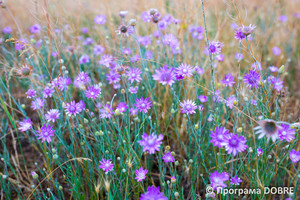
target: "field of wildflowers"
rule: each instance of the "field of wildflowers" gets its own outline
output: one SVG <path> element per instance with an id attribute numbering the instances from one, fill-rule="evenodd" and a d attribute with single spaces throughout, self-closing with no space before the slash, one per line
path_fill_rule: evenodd
<path id="1" fill-rule="evenodd" d="M 146 1 L 114 0 L 60 1 L 54 0 L 28 1 L 14 0 L 5 2 L 0 0 L 0 115 L 0 199 L 110 199 L 170 200 L 225 199 L 300 199 L 300 111 L 300 89 L 299 38 L 300 0 L 243 1 L 239 0 L 192 0 L 182 1 L 160 0 Z M 289 188 L 282 193 L 279 188 Z M 225 194 L 225 188 L 233 192 Z M 270 192 L 271 186 L 277 190 Z"/>

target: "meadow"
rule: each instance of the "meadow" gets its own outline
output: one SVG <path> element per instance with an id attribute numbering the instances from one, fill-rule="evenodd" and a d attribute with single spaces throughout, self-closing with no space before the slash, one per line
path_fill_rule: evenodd
<path id="1" fill-rule="evenodd" d="M 21 199 L 42 199 L 143 200 L 254 199 L 278 199 L 293 200 L 300 199 L 300 65 L 299 60 L 300 0 L 254 0 L 250 1 L 234 0 L 111 0 L 64 0 L 0 1 L 0 200 Z"/>

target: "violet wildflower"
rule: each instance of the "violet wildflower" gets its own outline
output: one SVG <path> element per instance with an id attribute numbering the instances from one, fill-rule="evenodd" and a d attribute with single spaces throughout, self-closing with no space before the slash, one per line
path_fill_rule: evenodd
<path id="1" fill-rule="evenodd" d="M 59 114 L 60 116 L 59 110 L 55 109 L 52 109 L 48 111 L 46 115 L 45 113 L 45 117 L 48 122 L 52 121 L 54 123 L 56 119 L 59 119 Z"/>
<path id="2" fill-rule="evenodd" d="M 138 111 L 138 109 L 133 107 L 131 108 L 130 109 L 130 114 L 134 116 L 137 115 Z"/>
<path id="3" fill-rule="evenodd" d="M 248 26 L 244 26 L 244 24 L 241 28 L 242 33 L 247 37 L 249 35 L 253 32 L 256 27 L 255 25 L 251 25 L 251 24 Z"/>
<path id="4" fill-rule="evenodd" d="M 75 116 L 80 112 L 78 106 L 78 104 L 73 100 L 72 102 L 68 103 L 66 103 L 65 108 L 64 106 L 67 115 L 70 116 L 74 115 Z"/>
<path id="5" fill-rule="evenodd" d="M 212 54 L 219 54 L 221 52 L 221 48 L 224 46 L 223 43 L 222 43 L 218 41 L 211 41 L 209 45 L 209 48 L 208 48 Z"/>
<path id="6" fill-rule="evenodd" d="M 20 39 L 16 41 L 15 44 L 15 50 L 24 50 L 26 46 L 27 42 L 25 39 Z"/>
<path id="7" fill-rule="evenodd" d="M 141 17 L 144 22 L 150 22 L 152 18 L 150 14 L 146 11 L 142 13 Z"/>
<path id="8" fill-rule="evenodd" d="M 240 136 L 237 134 L 230 133 L 226 135 L 225 136 L 224 141 L 222 145 L 225 146 L 225 150 L 226 150 L 228 154 L 233 154 L 233 156 L 236 156 L 237 154 L 237 152 L 242 152 L 244 151 L 249 147 L 246 145 L 245 144 L 247 140 L 243 137 L 245 136 Z"/>
<path id="9" fill-rule="evenodd" d="M 259 134 L 258 139 L 260 139 L 265 136 L 268 138 L 268 142 L 270 138 L 275 142 L 279 137 L 278 132 L 279 134 L 280 127 L 277 123 L 276 121 L 270 119 L 266 119 L 258 122 L 259 126 L 258 126 L 254 128 L 255 132 L 255 134 Z"/>
<path id="10" fill-rule="evenodd" d="M 97 24 L 101 25 L 105 24 L 106 20 L 106 16 L 104 15 L 97 15 L 94 19 L 95 24 Z"/>
<path id="11" fill-rule="evenodd" d="M 244 58 L 243 54 L 236 52 L 235 55 L 235 57 L 238 61 L 239 62 Z"/>
<path id="12" fill-rule="evenodd" d="M 126 55 L 130 55 L 131 53 L 131 49 L 129 48 L 124 48 L 122 51 L 122 53 Z"/>
<path id="13" fill-rule="evenodd" d="M 295 134 L 296 134 L 294 129 L 290 128 L 290 125 L 286 124 L 282 124 L 278 134 L 280 139 L 283 140 L 287 140 L 285 141 L 289 142 L 294 139 L 295 139 Z"/>
<path id="14" fill-rule="evenodd" d="M 145 170 L 141 167 L 137 170 L 135 170 L 136 175 L 135 180 L 136 178 L 137 182 L 141 182 L 142 181 L 146 178 L 146 173 L 147 175 L 148 171 L 146 168 Z"/>
<path id="15" fill-rule="evenodd" d="M 147 113 L 150 108 L 151 108 L 152 104 L 150 100 L 149 101 L 149 97 L 144 99 L 142 96 L 139 100 L 137 97 L 136 102 L 137 103 L 133 105 L 140 111 L 138 112 L 142 112 Z"/>
<path id="16" fill-rule="evenodd" d="M 41 27 L 39 24 L 34 24 L 34 25 L 30 27 L 30 32 L 33 33 L 40 33 Z"/>
<path id="17" fill-rule="evenodd" d="M 45 98 L 52 97 L 52 96 L 54 92 L 54 88 L 52 86 L 48 87 L 50 86 L 46 86 L 43 91 L 43 97 Z"/>
<path id="18" fill-rule="evenodd" d="M 39 133 L 38 136 L 39 136 L 38 139 L 40 139 L 43 144 L 44 141 L 48 141 L 46 142 L 49 143 L 52 141 L 51 137 L 53 137 L 55 132 L 55 130 L 53 130 L 53 126 L 44 124 L 41 129 L 41 130 L 37 132 Z"/>
<path id="19" fill-rule="evenodd" d="M 151 37 L 147 36 L 140 36 L 137 38 L 139 43 L 144 46 L 146 47 L 151 44 Z"/>
<path id="20" fill-rule="evenodd" d="M 210 141 L 214 146 L 218 146 L 220 148 L 222 147 L 224 142 L 225 142 L 225 136 L 229 134 L 229 131 L 226 129 L 222 127 L 216 127 L 215 132 L 213 131 L 209 131 L 211 132 L 210 136 L 212 139 Z"/>
<path id="21" fill-rule="evenodd" d="M 84 46 L 89 45 L 93 44 L 93 42 L 94 42 L 92 38 L 88 37 L 83 41 L 83 45 L 86 45 Z"/>
<path id="22" fill-rule="evenodd" d="M 156 152 L 154 151 L 159 151 L 160 145 L 162 144 L 163 136 L 161 133 L 159 136 L 158 136 L 153 133 L 149 135 L 145 133 L 141 136 L 142 138 L 143 139 L 138 141 L 138 142 L 142 147 L 143 145 L 143 152 L 149 151 L 148 152 L 149 154 L 153 154 Z"/>
<path id="23" fill-rule="evenodd" d="M 261 70 L 262 70 L 262 66 L 260 62 L 256 62 L 252 63 L 250 67 L 256 70 Z M 258 66 L 258 69 L 257 68 Z"/>
<path id="24" fill-rule="evenodd" d="M 286 15 L 282 15 L 278 17 L 278 20 L 281 22 L 285 22 L 289 19 L 288 18 Z"/>
<path id="25" fill-rule="evenodd" d="M 215 56 L 216 60 L 220 62 L 223 62 L 225 57 L 223 54 L 219 54 Z"/>
<path id="26" fill-rule="evenodd" d="M 32 122 L 30 118 L 26 119 L 22 120 L 24 121 L 19 122 L 20 127 L 17 129 L 20 130 L 22 132 L 24 132 L 30 130 L 32 126 Z"/>
<path id="27" fill-rule="evenodd" d="M 30 173 L 33 179 L 38 179 L 38 175 L 35 171 L 31 171 L 31 173 Z"/>
<path id="28" fill-rule="evenodd" d="M 235 82 L 234 80 L 234 76 L 233 76 L 232 76 L 230 73 L 226 74 L 223 80 L 220 81 L 227 87 L 230 86 L 228 87 L 232 87 Z"/>
<path id="29" fill-rule="evenodd" d="M 148 50 L 145 52 L 145 58 L 148 60 L 152 60 L 153 59 L 153 55 L 152 51 Z"/>
<path id="30" fill-rule="evenodd" d="M 274 89 L 275 89 L 279 92 L 282 90 L 283 86 L 283 80 L 282 82 L 278 76 L 278 78 L 271 76 L 270 78 L 269 76 L 269 81 L 274 85 Z"/>
<path id="31" fill-rule="evenodd" d="M 88 55 L 82 55 L 79 59 L 79 64 L 86 64 L 90 62 L 90 59 Z"/>
<path id="32" fill-rule="evenodd" d="M 193 72 L 193 68 L 189 65 L 185 63 L 182 63 L 177 69 L 176 67 L 176 72 L 175 72 L 177 76 L 188 77 L 192 76 Z"/>
<path id="33" fill-rule="evenodd" d="M 113 113 L 113 109 L 112 109 L 111 105 L 107 104 L 106 105 L 105 104 L 101 110 L 100 108 L 100 118 L 104 119 L 105 118 L 111 119 L 109 118 L 111 118 Z"/>
<path id="34" fill-rule="evenodd" d="M 239 28 L 235 30 L 235 37 L 234 38 L 238 40 L 240 41 L 238 42 L 242 42 L 242 40 L 246 38 L 246 35 L 244 35 L 241 29 L 242 28 Z"/>
<path id="35" fill-rule="evenodd" d="M 263 154 L 263 149 L 262 148 L 258 148 L 257 151 L 257 155 L 259 156 Z"/>
<path id="36" fill-rule="evenodd" d="M 171 85 L 175 82 L 174 78 L 175 80 L 175 76 L 174 69 L 172 68 L 168 68 L 167 65 L 165 65 L 159 69 L 155 69 L 155 74 L 152 75 L 154 81 L 155 80 L 156 80 L 163 85 L 169 84 L 167 85 L 173 86 Z"/>
<path id="37" fill-rule="evenodd" d="M 269 66 L 269 70 L 274 73 L 274 72 L 278 72 L 278 68 L 275 66 Z"/>
<path id="38" fill-rule="evenodd" d="M 217 189 L 219 187 L 227 187 L 227 186 L 224 182 L 228 181 L 229 180 L 229 176 L 228 173 L 225 172 L 219 173 L 215 170 L 214 172 L 210 174 L 211 187 L 214 189 Z"/>
<path id="39" fill-rule="evenodd" d="M 62 91 L 66 89 L 67 89 L 68 85 L 69 85 L 73 82 L 72 81 L 69 77 L 59 77 L 58 82 L 58 89 Z"/>
<path id="40" fill-rule="evenodd" d="M 136 94 L 137 92 L 138 87 L 137 86 L 135 87 L 131 87 L 129 88 L 129 92 L 132 94 Z"/>
<path id="41" fill-rule="evenodd" d="M 85 94 L 87 98 L 91 98 L 95 100 L 101 93 L 101 89 L 99 85 L 92 85 L 94 86 L 90 86 L 85 92 Z"/>
<path id="42" fill-rule="evenodd" d="M 11 27 L 4 27 L 2 30 L 3 33 L 6 34 L 10 34 L 12 31 Z"/>
<path id="43" fill-rule="evenodd" d="M 194 72 L 200 75 L 204 74 L 204 69 L 200 67 L 197 65 L 196 65 L 193 70 Z"/>
<path id="44" fill-rule="evenodd" d="M 104 54 L 101 58 L 101 60 L 99 62 L 100 65 L 103 65 L 107 67 L 108 69 L 110 67 L 110 63 L 113 61 L 113 57 L 107 54 Z"/>
<path id="45" fill-rule="evenodd" d="M 140 58 L 141 57 L 137 54 L 133 56 L 130 58 L 131 63 L 132 62 L 138 62 Z"/>
<path id="46" fill-rule="evenodd" d="M 125 18 L 126 14 L 127 16 L 128 11 L 126 10 L 122 11 L 121 12 L 120 10 L 119 15 L 121 18 Z"/>
<path id="47" fill-rule="evenodd" d="M 208 100 L 207 96 L 203 95 L 201 95 L 197 98 L 199 99 L 201 103 L 204 103 L 208 101 Z"/>
<path id="48" fill-rule="evenodd" d="M 31 107 L 33 110 L 37 110 L 42 108 L 44 105 L 45 101 L 39 97 L 37 98 L 33 101 L 31 103 Z"/>
<path id="49" fill-rule="evenodd" d="M 100 164 L 99 167 L 101 169 L 107 173 L 113 170 L 114 166 L 114 165 L 110 159 L 107 160 L 103 158 L 102 161 L 99 161 Z"/>
<path id="50" fill-rule="evenodd" d="M 76 78 L 75 78 L 74 82 L 74 86 L 79 87 L 81 87 L 89 83 L 90 83 L 91 80 L 87 72 L 80 72 Z"/>
<path id="51" fill-rule="evenodd" d="M 81 100 L 77 103 L 76 104 L 76 105 L 78 112 L 82 112 L 85 108 L 85 104 L 83 100 Z"/>
<path id="52" fill-rule="evenodd" d="M 215 90 L 215 91 L 212 95 L 213 102 L 214 101 L 221 102 L 222 100 L 221 96 L 221 92 L 219 90 Z"/>
<path id="53" fill-rule="evenodd" d="M 297 163 L 300 159 L 300 152 L 297 151 L 293 149 L 289 151 L 289 156 L 293 163 Z"/>
<path id="54" fill-rule="evenodd" d="M 272 48 L 272 51 L 275 56 L 279 56 L 281 53 L 281 52 L 280 48 L 279 48 L 275 46 L 275 47 Z"/>
<path id="55" fill-rule="evenodd" d="M 116 72 L 111 70 L 110 72 L 109 70 L 109 74 L 106 74 L 106 78 L 107 77 L 106 79 L 109 81 L 109 84 L 114 84 L 118 83 L 121 79 L 120 78 L 120 74 L 119 74 Z"/>
<path id="56" fill-rule="evenodd" d="M 142 80 L 140 74 L 141 76 L 142 72 L 139 68 L 137 68 L 131 67 L 133 68 L 128 68 L 128 72 L 127 70 L 126 75 L 127 76 L 129 81 L 132 83 L 135 82 L 133 81 L 140 82 Z"/>
<path id="57" fill-rule="evenodd" d="M 253 105 L 257 105 L 257 101 L 255 100 L 251 100 L 251 104 Z"/>
<path id="58" fill-rule="evenodd" d="M 197 107 L 194 101 L 190 100 L 183 100 L 183 102 L 180 102 L 181 109 L 181 113 L 183 113 L 188 114 L 186 115 L 197 113 L 194 111 L 198 108 Z"/>
<path id="59" fill-rule="evenodd" d="M 83 27 L 81 30 L 82 33 L 84 34 L 88 34 L 89 30 L 88 27 Z"/>
<path id="60" fill-rule="evenodd" d="M 126 112 L 127 108 L 128 107 L 126 103 L 122 102 L 120 102 L 117 106 L 118 111 L 121 113 L 122 113 Z"/>
<path id="61" fill-rule="evenodd" d="M 168 200 L 168 198 L 164 196 L 165 195 L 161 192 L 160 191 L 160 187 L 155 188 L 155 186 L 150 186 L 149 188 L 148 186 L 147 192 L 141 195 L 140 199 L 138 200 L 154 200 L 152 199 L 159 200 Z"/>
<path id="62" fill-rule="evenodd" d="M 104 53 L 105 49 L 104 47 L 100 45 L 95 45 L 97 46 L 94 46 L 93 50 L 95 55 L 100 55 Z"/>
<path id="63" fill-rule="evenodd" d="M 239 184 L 243 181 L 236 175 L 235 177 L 231 178 L 230 184 L 235 185 L 241 185 Z"/>
<path id="64" fill-rule="evenodd" d="M 242 81 L 248 85 L 246 86 L 250 88 L 250 89 L 254 87 L 257 88 L 258 86 L 258 85 L 260 78 L 259 74 L 256 72 L 251 70 L 250 69 L 248 73 L 245 73 L 244 77 L 244 81 Z"/>
<path id="65" fill-rule="evenodd" d="M 226 106 L 228 106 L 231 110 L 234 106 L 235 103 L 236 105 L 236 99 L 234 95 L 232 95 L 225 100 L 226 104 Z"/>
<path id="66" fill-rule="evenodd" d="M 30 89 L 25 93 L 27 96 L 27 98 L 32 98 L 36 96 L 36 91 L 32 89 Z"/>
<path id="67" fill-rule="evenodd" d="M 171 152 L 166 152 L 162 158 L 164 161 L 164 162 L 168 163 L 169 162 L 175 162 L 175 158 L 172 156 Z"/>

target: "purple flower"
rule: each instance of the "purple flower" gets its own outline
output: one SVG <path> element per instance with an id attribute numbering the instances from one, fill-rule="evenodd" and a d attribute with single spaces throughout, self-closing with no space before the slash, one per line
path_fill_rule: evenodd
<path id="1" fill-rule="evenodd" d="M 110 72 L 109 70 L 109 74 L 106 74 L 106 78 L 107 77 L 106 79 L 109 81 L 109 84 L 114 84 L 118 83 L 121 79 L 120 78 L 120 74 L 119 74 L 116 72 L 111 70 Z"/>
<path id="2" fill-rule="evenodd" d="M 211 41 L 209 45 L 209 49 L 212 54 L 219 54 L 221 52 L 221 48 L 224 46 L 223 43 L 222 43 L 218 41 Z"/>
<path id="3" fill-rule="evenodd" d="M 223 54 L 219 54 L 215 56 L 216 60 L 220 62 L 224 61 L 225 56 Z"/>
<path id="4" fill-rule="evenodd" d="M 282 22 L 286 22 L 288 19 L 289 18 L 285 15 L 282 15 L 278 17 L 278 20 Z"/>
<path id="5" fill-rule="evenodd" d="M 92 85 L 94 86 L 90 86 L 85 92 L 85 94 L 87 98 L 91 98 L 95 100 L 101 93 L 101 89 L 99 85 Z"/>
<path id="6" fill-rule="evenodd" d="M 137 38 L 139 43 L 144 46 L 146 47 L 147 46 L 151 44 L 151 37 L 147 36 L 140 36 Z"/>
<path id="7" fill-rule="evenodd" d="M 38 139 L 41 140 L 42 144 L 44 141 L 48 141 L 46 142 L 49 143 L 52 141 L 51 137 L 54 136 L 55 130 L 53 130 L 53 126 L 44 124 L 41 129 L 41 130 L 37 132 L 39 133 L 38 136 L 39 136 Z"/>
<path id="8" fill-rule="evenodd" d="M 293 163 L 297 163 L 300 159 L 300 152 L 297 151 L 293 149 L 290 151 L 289 152 L 289 156 Z"/>
<path id="9" fill-rule="evenodd" d="M 228 173 L 225 172 L 219 173 L 215 170 L 214 172 L 210 174 L 211 187 L 214 189 L 217 189 L 219 187 L 227 187 L 227 186 L 224 182 L 228 181 L 229 180 L 229 176 Z"/>
<path id="10" fill-rule="evenodd" d="M 92 42 L 94 42 L 92 38 L 88 37 L 83 41 L 83 45 L 90 45 L 94 43 Z"/>
<path id="11" fill-rule="evenodd" d="M 188 29 L 188 30 L 192 35 L 192 37 L 198 39 L 198 40 L 202 40 L 204 38 L 203 36 L 204 30 L 201 26 L 197 27 L 193 25 L 190 25 Z"/>
<path id="12" fill-rule="evenodd" d="M 27 96 L 27 98 L 32 98 L 36 96 L 36 91 L 32 89 L 30 89 L 25 93 Z"/>
<path id="13" fill-rule="evenodd" d="M 291 127 L 287 124 L 282 124 L 281 127 L 281 129 L 279 129 L 279 134 L 278 132 L 279 137 L 282 141 L 285 140 L 288 142 L 289 142 L 294 139 L 295 139 L 295 134 L 296 134 L 294 129 L 290 128 Z"/>
<path id="14" fill-rule="evenodd" d="M 144 22 L 150 22 L 152 18 L 150 14 L 146 11 L 142 13 L 141 17 Z"/>
<path id="15" fill-rule="evenodd" d="M 245 26 L 243 25 L 240 29 L 241 31 L 246 37 L 252 33 L 256 27 L 257 26 L 253 25 L 250 24 L 249 26 Z"/>
<path id="16" fill-rule="evenodd" d="M 17 40 L 15 43 L 15 50 L 24 50 L 26 46 L 27 41 L 24 39 L 19 39 L 21 40 Z"/>
<path id="17" fill-rule="evenodd" d="M 63 91 L 63 90 L 67 89 L 68 85 L 69 85 L 73 82 L 72 81 L 69 77 L 59 77 L 58 82 L 58 86 L 59 90 Z"/>
<path id="18" fill-rule="evenodd" d="M 41 27 L 39 24 L 34 24 L 34 25 L 30 27 L 30 32 L 33 33 L 40 33 Z"/>
<path id="19" fill-rule="evenodd" d="M 132 94 L 136 94 L 137 92 L 138 87 L 137 86 L 135 87 L 131 87 L 129 88 L 129 92 Z"/>
<path id="20" fill-rule="evenodd" d="M 197 98 L 199 99 L 201 103 L 204 103 L 208 101 L 207 96 L 203 95 L 201 95 Z"/>
<path id="21" fill-rule="evenodd" d="M 152 104 L 150 100 L 149 101 L 149 97 L 144 99 L 142 96 L 139 100 L 137 97 L 136 102 L 137 103 L 133 105 L 140 111 L 138 112 L 142 112 L 147 113 L 150 108 L 151 108 Z"/>
<path id="22" fill-rule="evenodd" d="M 272 48 L 273 53 L 275 56 L 279 56 L 281 53 L 281 52 L 280 48 L 279 48 L 275 46 L 275 47 Z"/>
<path id="23" fill-rule="evenodd" d="M 152 75 L 154 81 L 155 80 L 156 80 L 163 85 L 169 84 L 168 85 L 172 86 L 172 85 L 175 81 L 174 82 L 175 76 L 174 69 L 172 68 L 168 68 L 167 65 L 165 65 L 159 69 L 155 69 L 155 74 Z"/>
<path id="24" fill-rule="evenodd" d="M 269 70 L 274 73 L 274 72 L 278 72 L 278 68 L 275 66 L 269 66 Z"/>
<path id="25" fill-rule="evenodd" d="M 221 92 L 219 90 L 215 90 L 215 91 L 212 96 L 213 101 L 221 102 L 222 100 L 221 96 Z"/>
<path id="26" fill-rule="evenodd" d="M 54 92 L 54 88 L 52 86 L 48 87 L 50 86 L 46 86 L 43 91 L 43 97 L 45 98 L 52 97 L 52 96 Z"/>
<path id="27" fill-rule="evenodd" d="M 279 77 L 277 78 L 273 76 L 269 76 L 268 79 L 268 81 L 272 83 L 274 85 L 274 89 L 276 89 L 279 93 L 282 89 L 283 87 L 283 81 L 281 81 Z"/>
<path id="28" fill-rule="evenodd" d="M 96 24 L 100 24 L 101 25 L 105 24 L 106 20 L 106 16 L 104 15 L 97 15 L 94 19 L 94 21 Z"/>
<path id="29" fill-rule="evenodd" d="M 234 95 L 231 95 L 231 96 L 227 98 L 225 102 L 226 102 L 226 106 L 228 106 L 231 110 L 233 108 L 234 104 L 236 101 L 236 99 Z"/>
<path id="30" fill-rule="evenodd" d="M 130 109 L 130 114 L 134 116 L 137 115 L 138 109 L 133 107 L 131 108 Z"/>
<path id="31" fill-rule="evenodd" d="M 72 102 L 68 103 L 66 103 L 65 108 L 64 106 L 67 115 L 70 116 L 74 115 L 75 117 L 77 113 L 78 114 L 80 111 L 78 107 L 78 104 L 73 100 Z"/>
<path id="32" fill-rule="evenodd" d="M 81 30 L 81 31 L 83 34 L 87 34 L 89 31 L 88 27 L 83 27 Z"/>
<path id="33" fill-rule="evenodd" d="M 137 182 L 143 181 L 146 177 L 146 175 L 148 172 L 148 171 L 146 168 L 145 170 L 141 167 L 137 170 L 135 170 L 136 175 L 135 180 L 136 178 Z"/>
<path id="34" fill-rule="evenodd" d="M 106 118 L 110 119 L 112 117 L 113 111 L 111 105 L 107 104 L 106 105 L 105 104 L 101 110 L 100 108 L 100 118 Z"/>
<path id="35" fill-rule="evenodd" d="M 113 61 L 113 57 L 107 54 L 104 54 L 101 58 L 101 60 L 99 62 L 100 65 L 103 65 L 107 67 L 108 69 L 110 67 L 110 63 Z"/>
<path id="36" fill-rule="evenodd" d="M 226 74 L 223 80 L 220 81 L 227 87 L 230 86 L 228 87 L 232 87 L 235 82 L 234 80 L 234 76 L 230 76 L 232 75 L 229 73 L 227 74 Z"/>
<path id="37" fill-rule="evenodd" d="M 176 76 L 188 77 L 192 76 L 193 72 L 193 68 L 189 65 L 185 63 L 183 63 L 177 68 L 176 69 Z"/>
<path id="38" fill-rule="evenodd" d="M 59 110 L 55 109 L 52 109 L 48 111 L 46 115 L 45 113 L 45 117 L 48 122 L 52 121 L 54 123 L 56 119 L 59 119 L 59 114 L 60 116 Z"/>
<path id="39" fill-rule="evenodd" d="M 42 108 L 44 105 L 45 101 L 39 97 L 37 98 L 35 98 L 37 99 L 31 102 L 31 107 L 33 110 L 37 110 Z"/>
<path id="40" fill-rule="evenodd" d="M 135 81 L 140 82 L 142 80 L 140 74 L 141 76 L 142 71 L 138 68 L 137 68 L 131 67 L 133 68 L 128 68 L 128 72 L 127 70 L 126 75 L 127 76 L 129 81 L 132 83 Z"/>
<path id="41" fill-rule="evenodd" d="M 87 72 L 80 72 L 78 76 L 75 78 L 74 82 L 74 86 L 79 87 L 81 87 L 85 85 L 86 84 L 90 83 L 91 80 Z"/>
<path id="42" fill-rule="evenodd" d="M 32 122 L 30 118 L 26 119 L 22 120 L 24 121 L 19 122 L 20 127 L 17 129 L 20 130 L 22 132 L 24 132 L 31 129 L 32 125 Z"/>
<path id="43" fill-rule="evenodd" d="M 129 48 L 124 48 L 122 52 L 122 53 L 126 55 L 130 55 L 131 53 L 131 49 Z"/>
<path id="44" fill-rule="evenodd" d="M 51 55 L 52 57 L 56 58 L 58 55 L 58 53 L 56 52 L 52 52 Z"/>
<path id="45" fill-rule="evenodd" d="M 244 76 L 244 80 L 243 82 L 247 84 L 247 88 L 248 87 L 251 89 L 253 87 L 257 88 L 258 86 L 258 85 L 260 78 L 259 74 L 257 72 L 250 70 L 249 69 L 248 75 L 246 72 Z"/>
<path id="46" fill-rule="evenodd" d="M 141 195 L 140 199 L 138 200 L 154 200 L 152 199 L 159 200 L 168 200 L 168 198 L 164 196 L 165 195 L 161 192 L 160 191 L 160 187 L 155 188 L 155 186 L 150 186 L 152 187 L 148 187 L 147 192 Z"/>
<path id="47" fill-rule="evenodd" d="M 253 105 L 257 105 L 257 101 L 255 100 L 251 100 L 251 104 Z"/>
<path id="48" fill-rule="evenodd" d="M 258 148 L 257 151 L 257 155 L 259 156 L 263 154 L 263 149 L 262 148 Z"/>
<path id="49" fill-rule="evenodd" d="M 170 152 L 166 152 L 162 158 L 164 161 L 164 162 L 168 163 L 169 162 L 175 162 L 175 158 L 172 156 Z"/>
<path id="50" fill-rule="evenodd" d="M 257 62 L 253 62 L 255 63 L 252 63 L 250 67 L 256 70 L 261 70 L 262 70 L 262 66 L 261 63 Z M 258 69 L 257 68 L 258 66 Z"/>
<path id="51" fill-rule="evenodd" d="M 12 31 L 11 27 L 4 27 L 2 30 L 4 34 L 10 34 Z"/>
<path id="52" fill-rule="evenodd" d="M 197 110 L 197 107 L 194 101 L 190 100 L 183 100 L 183 102 L 180 102 L 181 109 L 181 113 L 183 113 L 187 114 L 187 115 L 196 113 L 195 110 L 196 108 Z"/>
<path id="53" fill-rule="evenodd" d="M 132 56 L 130 59 L 131 62 L 135 62 L 139 61 L 140 57 L 140 56 L 136 54 L 137 55 Z"/>
<path id="54" fill-rule="evenodd" d="M 86 64 L 90 62 L 90 59 L 88 55 L 82 55 L 79 59 L 79 64 Z"/>
<path id="55" fill-rule="evenodd" d="M 126 103 L 122 102 L 120 102 L 117 106 L 118 111 L 122 113 L 126 112 L 127 108 L 128 107 Z"/>
<path id="56" fill-rule="evenodd" d="M 230 184 L 235 185 L 241 185 L 239 184 L 243 181 L 236 175 L 235 177 L 231 178 L 231 180 Z"/>
<path id="57" fill-rule="evenodd" d="M 178 40 L 173 34 L 168 34 L 164 36 L 163 37 L 163 42 L 165 45 L 172 46 L 178 46 L 179 41 Z"/>
<path id="58" fill-rule="evenodd" d="M 153 133 L 149 135 L 145 133 L 142 136 L 142 140 L 139 140 L 138 142 L 142 147 L 143 145 L 143 152 L 149 151 L 148 152 L 149 154 L 153 154 L 156 152 L 154 151 L 159 151 L 160 145 L 162 144 L 163 136 L 161 133 L 159 136 L 158 136 Z"/>
<path id="59" fill-rule="evenodd" d="M 105 49 L 104 47 L 100 45 L 95 45 L 97 46 L 94 46 L 93 50 L 95 55 L 100 55 L 104 53 Z"/>
<path id="60" fill-rule="evenodd" d="M 226 129 L 222 127 L 216 127 L 215 132 L 214 131 L 210 131 L 211 133 L 210 135 L 212 139 L 210 141 L 214 146 L 218 146 L 220 148 L 222 147 L 225 140 L 225 136 L 229 134 L 229 131 Z"/>
<path id="61" fill-rule="evenodd" d="M 246 38 L 246 35 L 244 35 L 241 29 L 242 28 L 239 28 L 235 30 L 235 37 L 234 38 L 238 40 L 240 41 L 238 42 L 242 42 L 242 40 Z"/>
<path id="62" fill-rule="evenodd" d="M 239 61 L 238 62 L 242 60 L 244 58 L 243 54 L 236 52 L 235 54 L 235 58 Z"/>
<path id="63" fill-rule="evenodd" d="M 99 161 L 100 165 L 99 164 L 99 168 L 106 172 L 106 173 L 113 170 L 114 165 L 110 159 L 107 160 L 103 158 L 102 161 Z"/>
<path id="64" fill-rule="evenodd" d="M 200 67 L 197 65 L 196 65 L 193 70 L 194 70 L 194 72 L 200 75 L 204 74 L 204 69 Z"/>
<path id="65" fill-rule="evenodd" d="M 222 145 L 225 146 L 225 150 L 226 150 L 228 154 L 233 154 L 233 156 L 236 156 L 237 154 L 237 152 L 242 152 L 246 150 L 248 146 L 246 144 L 245 146 L 246 140 L 244 137 L 245 136 L 240 136 L 237 134 L 230 133 L 226 135 L 224 141 Z"/>

